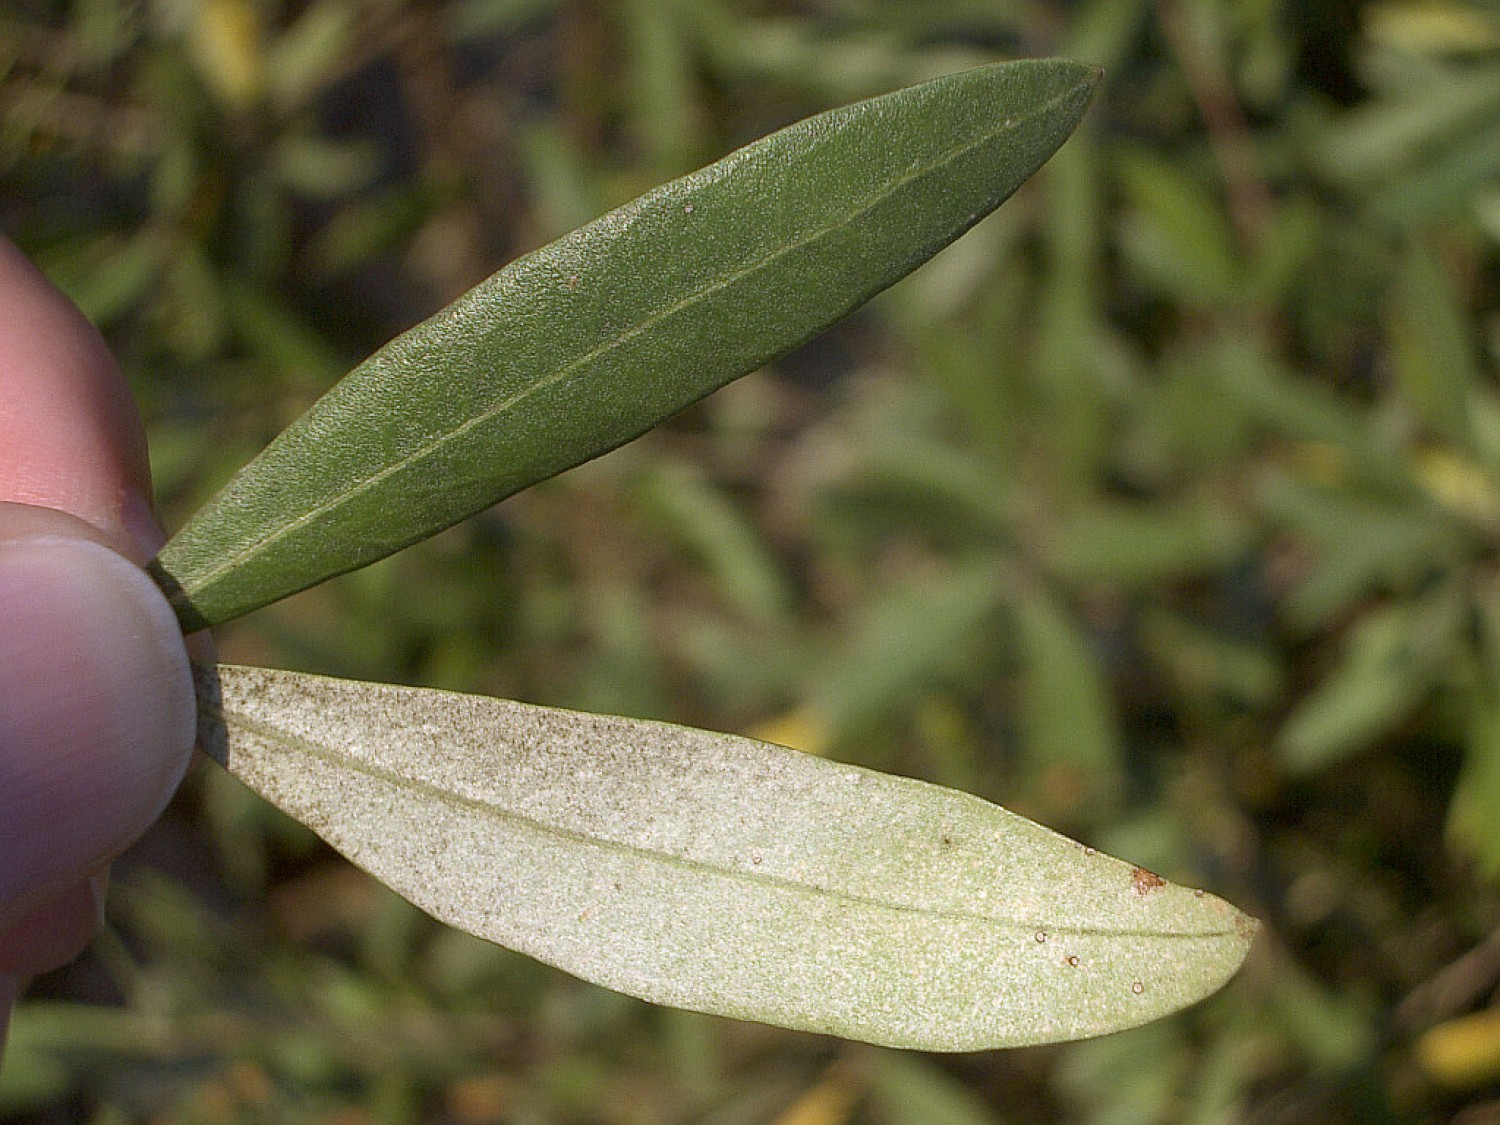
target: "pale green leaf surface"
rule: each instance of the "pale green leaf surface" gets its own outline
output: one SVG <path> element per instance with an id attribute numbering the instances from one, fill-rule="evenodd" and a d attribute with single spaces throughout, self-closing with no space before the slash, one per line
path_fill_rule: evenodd
<path id="1" fill-rule="evenodd" d="M 261 453 L 167 545 L 154 567 L 190 630 L 223 621 L 406 547 L 518 490 L 636 437 L 669 415 L 807 340 L 922 263 L 1002 202 L 1062 143 L 1080 119 L 1097 77 L 1094 69 L 1067 61 L 1029 61 L 978 68 L 807 119 L 654 191 L 514 263 L 367 359 Z"/>
<path id="2" fill-rule="evenodd" d="M 656 1002 L 895 1046 L 961 1051 L 1069 1039 L 1136 1026 L 1194 1002 L 1222 985 L 1247 953 L 1256 924 L 1227 903 L 1096 853 L 976 797 L 743 739 L 644 721 L 561 711 L 473 696 L 226 665 L 200 675 L 204 748 L 240 778 L 435 917 L 603 985 Z"/>

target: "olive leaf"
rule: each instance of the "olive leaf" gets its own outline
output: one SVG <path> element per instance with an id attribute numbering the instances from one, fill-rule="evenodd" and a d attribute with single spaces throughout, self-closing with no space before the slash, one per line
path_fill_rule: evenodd
<path id="1" fill-rule="evenodd" d="M 1076 63 L 1048 60 L 995 64 L 946 77 L 804 120 L 650 193 L 515 262 L 365 360 L 245 467 L 164 548 L 152 569 L 189 631 L 217 624 L 410 545 L 527 486 L 633 439 L 666 417 L 813 336 L 919 265 L 1001 203 L 1065 141 L 1086 108 L 1098 71 Z"/>
<path id="2" fill-rule="evenodd" d="M 557 710 L 468 695 L 251 668 L 199 669 L 201 744 L 211 756 L 359 865 L 438 918 L 600 984 L 660 1003 L 895 1046 L 935 1050 L 967 1050 L 1073 1039 L 1135 1026 L 1200 999 L 1233 975 L 1251 944 L 1256 924 L 1226 902 L 1102 855 L 973 796 L 740 738 L 646 721 Z"/>
<path id="3" fill-rule="evenodd" d="M 1251 942 L 1255 924 L 1228 904 L 1101 855 L 974 797 L 742 739 L 631 719 L 564 712 L 477 697 L 228 666 L 198 670 L 202 746 L 233 773 L 434 916 L 607 986 L 658 1002 L 893 1045 L 957 1050 L 1071 1039 L 1140 1024 L 1205 996 L 1235 972 Z M 361 364 L 247 466 L 169 542 L 151 568 L 189 631 L 218 623 L 401 549 L 520 489 L 627 441 L 675 411 L 796 346 L 923 262 L 1008 197 L 1068 136 L 1084 110 L 1098 72 L 1077 64 L 1045 60 L 979 68 L 811 118 L 647 195 L 516 262 Z"/>

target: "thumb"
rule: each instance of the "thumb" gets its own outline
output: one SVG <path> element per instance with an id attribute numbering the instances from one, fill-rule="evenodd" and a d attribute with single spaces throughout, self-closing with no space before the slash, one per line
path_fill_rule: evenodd
<path id="1" fill-rule="evenodd" d="M 146 829 L 161 812 L 186 769 L 193 740 L 195 706 L 185 642 L 169 605 L 145 572 L 103 543 L 101 533 L 79 520 L 48 509 L 0 503 L 0 972 L 34 973 L 76 955 L 78 948 L 51 948 L 39 923 L 50 905 L 65 899 Z"/>

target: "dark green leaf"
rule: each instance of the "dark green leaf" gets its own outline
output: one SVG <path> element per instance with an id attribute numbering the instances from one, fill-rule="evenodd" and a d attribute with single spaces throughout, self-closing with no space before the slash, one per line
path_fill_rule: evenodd
<path id="1" fill-rule="evenodd" d="M 676 411 L 818 333 L 921 263 L 999 204 L 1064 141 L 1084 110 L 1097 73 L 1079 64 L 1046 60 L 979 68 L 808 119 L 655 191 L 513 264 L 364 362 L 251 463 L 168 544 L 156 565 L 188 628 L 221 622 L 413 543 L 526 486 L 626 442 Z"/>

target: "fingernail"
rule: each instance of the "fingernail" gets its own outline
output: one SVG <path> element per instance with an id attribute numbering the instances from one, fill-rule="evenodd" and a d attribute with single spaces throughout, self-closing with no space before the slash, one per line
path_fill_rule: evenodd
<path id="1" fill-rule="evenodd" d="M 99 543 L 56 536 L 36 536 L 0 542 L 0 835 L 0 925 L 100 868 L 158 817 L 186 768 L 193 739 L 194 710 L 191 680 L 182 634 L 164 597 L 141 569 Z"/>

